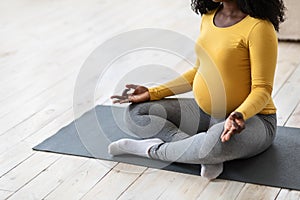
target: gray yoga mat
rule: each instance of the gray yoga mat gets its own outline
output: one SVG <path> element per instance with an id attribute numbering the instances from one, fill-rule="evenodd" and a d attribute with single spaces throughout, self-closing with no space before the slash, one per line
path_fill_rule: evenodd
<path id="1" fill-rule="evenodd" d="M 199 175 L 201 166 L 192 164 L 169 163 L 165 162 L 127 155 L 112 157 L 107 153 L 107 147 L 110 142 L 124 137 L 131 138 L 136 137 L 126 129 L 123 121 L 124 111 L 124 107 L 108 106 L 96 106 L 96 107 L 68 125 L 60 130 L 56 134 L 52 136 L 33 148 L 35 150 L 88 157 L 121 162 L 161 169 L 190 174 Z M 272 146 L 266 151 L 254 157 L 248 159 L 229 161 L 224 164 L 224 171 L 219 178 L 257 184 L 285 188 L 289 189 L 300 190 L 300 129 L 284 127 L 278 127 L 277 136 Z"/>

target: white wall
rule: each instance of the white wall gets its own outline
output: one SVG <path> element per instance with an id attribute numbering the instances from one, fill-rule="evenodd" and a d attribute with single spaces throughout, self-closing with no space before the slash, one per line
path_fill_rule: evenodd
<path id="1" fill-rule="evenodd" d="M 279 34 L 278 35 L 280 39 L 291 40 L 299 40 L 300 42 L 300 1 L 298 0 L 284 0 L 285 6 L 287 7 L 286 16 L 287 18 L 285 22 L 281 25 Z"/>

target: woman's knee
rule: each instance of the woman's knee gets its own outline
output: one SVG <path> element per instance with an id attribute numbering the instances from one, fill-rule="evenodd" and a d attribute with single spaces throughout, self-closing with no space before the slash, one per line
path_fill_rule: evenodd
<path id="1" fill-rule="evenodd" d="M 205 134 L 205 136 L 202 142 L 202 144 L 199 153 L 199 159 L 212 159 L 222 157 L 223 144 L 222 143 L 220 137 L 222 133 L 224 125 L 224 123 L 221 123 L 217 124 L 208 129 L 208 130 Z"/>
<path id="2" fill-rule="evenodd" d="M 223 161 L 251 157 L 260 153 L 265 150 L 269 147 L 271 143 L 266 133 L 266 128 L 262 122 L 257 117 L 253 117 L 247 121 L 245 130 L 238 134 L 234 134 L 229 141 L 225 142 L 221 142 L 220 137 L 223 131 L 224 123 L 217 124 L 210 128 L 207 134 L 207 136 L 200 154 L 200 158 L 212 161 Z"/>
<path id="3" fill-rule="evenodd" d="M 150 119 L 148 119 L 147 115 L 144 110 L 144 106 L 141 102 L 140 104 L 131 104 L 127 107 L 125 111 L 124 120 L 128 129 L 134 133 L 140 133 L 143 129 L 146 126 L 150 123 Z"/>

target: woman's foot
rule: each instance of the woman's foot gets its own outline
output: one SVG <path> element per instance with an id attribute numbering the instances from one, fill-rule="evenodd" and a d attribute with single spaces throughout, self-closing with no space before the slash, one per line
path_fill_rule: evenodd
<path id="1" fill-rule="evenodd" d="M 201 176 L 206 178 L 210 180 L 216 179 L 222 172 L 223 170 L 223 163 L 219 163 L 221 164 L 202 164 L 201 167 Z"/>
<path id="2" fill-rule="evenodd" d="M 125 154 L 131 154 L 144 157 L 148 157 L 149 159 L 149 155 L 148 152 L 151 147 L 157 144 L 160 144 L 164 142 L 161 139 L 157 138 L 141 140 L 127 139 L 128 138 L 124 139 L 121 139 L 111 143 L 108 147 L 108 150 L 109 154 L 113 155 L 113 156 Z"/>

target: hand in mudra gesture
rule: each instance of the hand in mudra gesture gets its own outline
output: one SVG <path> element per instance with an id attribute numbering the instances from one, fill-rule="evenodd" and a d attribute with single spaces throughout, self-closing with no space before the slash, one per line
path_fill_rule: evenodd
<path id="1" fill-rule="evenodd" d="M 222 134 L 221 135 L 221 140 L 222 142 L 226 142 L 229 141 L 232 135 L 240 133 L 245 129 L 245 122 L 241 113 L 237 112 L 232 112 L 226 120 L 224 126 L 224 130 Z"/>
<path id="2" fill-rule="evenodd" d="M 148 101 L 150 100 L 150 95 L 148 90 L 149 89 L 143 86 L 131 84 L 127 84 L 129 85 L 126 85 L 126 89 L 123 91 L 121 96 L 119 95 L 115 95 L 111 96 L 111 99 L 117 99 L 112 101 L 114 102 L 112 103 L 118 103 L 122 104 L 123 103 L 127 103 L 131 102 L 134 103 L 138 103 Z M 132 89 L 134 89 L 133 93 L 127 93 Z"/>

